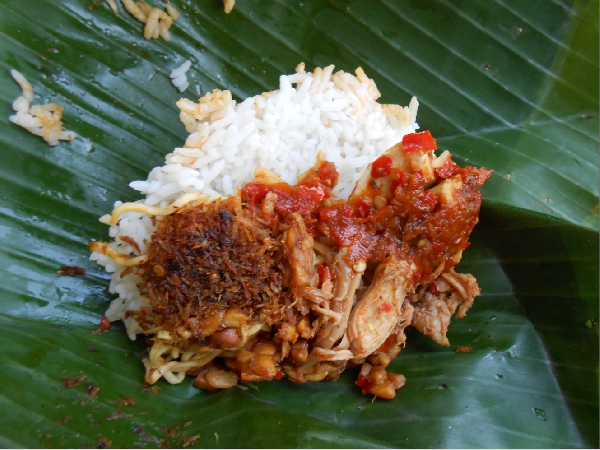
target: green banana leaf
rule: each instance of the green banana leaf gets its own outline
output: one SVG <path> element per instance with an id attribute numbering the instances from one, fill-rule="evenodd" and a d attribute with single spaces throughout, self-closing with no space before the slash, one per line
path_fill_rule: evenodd
<path id="1" fill-rule="evenodd" d="M 598 189 L 599 185 L 598 70 L 598 0 L 321 0 L 269 1 L 239 0 L 229 15 L 219 0 L 171 0 L 182 15 L 171 28 L 172 41 L 142 39 L 143 26 L 123 10 L 116 16 L 102 0 L 1 0 L 0 5 L 0 425 L 0 447 L 414 447 L 599 447 L 598 367 Z M 87 240 L 106 238 L 106 227 L 97 221 L 117 200 L 130 201 L 138 198 L 127 182 L 141 179 L 187 136 L 174 103 L 181 97 L 167 78 L 170 71 L 187 59 L 194 62 L 186 97 L 193 99 L 215 87 L 229 89 L 239 99 L 278 88 L 278 75 L 291 72 L 303 60 L 309 70 L 331 64 L 349 72 L 360 66 L 376 81 L 385 103 L 407 104 L 413 94 L 420 98 L 419 124 L 433 133 L 442 149 L 449 149 L 462 164 L 484 166 L 495 171 L 485 187 L 481 218 L 459 270 L 474 273 L 484 291 L 466 318 L 452 322 L 449 337 L 453 347 L 443 348 L 415 332 L 391 368 L 409 380 L 393 401 L 372 400 L 353 385 L 356 372 L 344 373 L 339 381 L 298 385 L 282 380 L 210 394 L 194 389 L 190 379 L 175 387 L 159 381 L 160 392 L 144 389 L 140 359 L 143 343 L 129 341 L 120 325 L 102 334 L 93 334 L 110 300 L 107 275 L 88 258 Z M 8 121 L 12 102 L 21 92 L 8 73 L 11 67 L 20 71 L 33 83 L 37 103 L 53 101 L 65 106 L 64 126 L 80 135 L 74 142 L 51 146 Z M 66 264 L 87 268 L 85 277 L 56 277 L 56 270 Z M 67 390 L 62 379 L 86 374 L 81 384 Z M 457 345 L 473 346 L 473 353 L 455 354 Z M 93 397 L 86 382 L 100 389 Z"/>

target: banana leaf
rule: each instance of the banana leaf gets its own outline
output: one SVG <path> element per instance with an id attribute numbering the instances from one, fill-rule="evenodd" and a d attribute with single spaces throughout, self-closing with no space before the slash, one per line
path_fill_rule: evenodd
<path id="1" fill-rule="evenodd" d="M 598 189 L 599 185 L 598 68 L 598 0 L 355 0 L 238 1 L 230 14 L 225 14 L 220 0 L 171 0 L 182 15 L 171 28 L 172 41 L 142 39 L 143 26 L 123 10 L 116 16 L 103 0 L 1 0 L 0 5 L 0 369 L 0 447 L 456 447 L 599 448 L 598 365 Z M 449 149 L 461 163 L 495 170 L 485 187 L 480 221 L 459 270 L 475 274 L 483 291 L 466 318 L 450 324 L 450 348 L 441 347 L 415 332 L 390 369 L 407 377 L 408 382 L 393 401 L 373 401 L 353 385 L 357 372 L 345 373 L 338 382 L 295 385 L 283 379 L 210 394 L 195 389 L 189 380 L 175 387 L 159 381 L 160 390 L 145 388 L 140 356 L 144 343 L 129 341 L 120 325 L 102 334 L 93 334 L 110 300 L 107 275 L 88 258 L 87 240 L 105 238 L 107 229 L 96 219 L 110 210 L 115 200 L 130 201 L 138 198 L 127 182 L 141 179 L 187 136 L 174 103 L 181 97 L 167 75 L 187 58 L 193 62 L 185 97 L 193 99 L 214 88 L 230 89 L 237 99 L 278 88 L 278 75 L 291 72 L 303 60 L 309 70 L 331 64 L 349 72 L 360 66 L 376 81 L 385 103 L 407 104 L 413 94 L 420 98 L 419 124 L 433 133 L 442 149 Z M 12 102 L 21 92 L 8 73 L 14 67 L 32 81 L 38 103 L 55 102 L 65 106 L 64 124 L 80 137 L 54 147 L 8 121 Z M 56 277 L 56 270 L 65 264 L 85 267 L 85 277 Z M 68 390 L 63 377 L 88 377 Z M 457 345 L 473 346 L 473 353 L 455 354 Z"/>

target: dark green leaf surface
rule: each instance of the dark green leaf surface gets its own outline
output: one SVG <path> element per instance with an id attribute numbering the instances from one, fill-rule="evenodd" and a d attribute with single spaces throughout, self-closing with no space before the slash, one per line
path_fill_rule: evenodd
<path id="1" fill-rule="evenodd" d="M 115 446 L 181 446 L 198 434 L 197 447 L 598 447 L 598 193 L 598 1 L 556 0 L 492 0 L 270 1 L 239 0 L 231 14 L 225 15 L 218 0 L 171 0 L 183 14 L 172 28 L 172 42 L 143 40 L 142 25 L 126 13 L 115 16 L 102 0 L 5 0 L 0 3 L 0 405 L 4 412 L 0 427 L 0 447 L 87 447 L 106 437 Z M 141 179 L 187 136 L 174 103 L 179 97 L 167 74 L 186 59 L 192 59 L 191 86 L 184 95 L 192 99 L 217 87 L 230 89 L 238 99 L 277 88 L 278 78 L 304 60 L 309 70 L 332 63 L 346 71 L 361 66 L 376 81 L 385 102 L 407 104 L 413 94 L 421 101 L 418 122 L 461 162 L 495 169 L 485 188 L 481 220 L 460 269 L 475 274 L 484 292 L 466 318 L 452 322 L 449 335 L 452 347 L 442 348 L 417 333 L 410 333 L 407 347 L 391 366 L 409 380 L 394 400 L 372 402 L 353 385 L 356 373 L 345 373 L 338 382 L 294 385 L 284 380 L 209 395 L 193 388 L 189 381 L 175 387 L 160 382 L 161 392 L 142 391 L 141 343 L 130 342 L 120 326 L 100 335 L 91 335 L 110 300 L 107 275 L 88 260 L 87 240 L 106 237 L 106 228 L 96 221 L 117 200 L 137 199 L 127 182 Z M 80 134 L 76 140 L 53 148 L 7 120 L 19 89 L 8 73 L 14 67 L 31 80 L 38 102 L 55 101 L 65 106 L 64 126 Z M 83 278 L 55 277 L 61 265 L 79 265 L 89 270 Z M 69 390 L 61 382 L 83 371 L 88 379 Z M 120 397 L 133 397 L 136 403 L 117 412 Z M 454 354 L 456 345 L 474 346 L 474 353 Z M 89 398 L 86 381 L 100 388 L 97 397 Z"/>

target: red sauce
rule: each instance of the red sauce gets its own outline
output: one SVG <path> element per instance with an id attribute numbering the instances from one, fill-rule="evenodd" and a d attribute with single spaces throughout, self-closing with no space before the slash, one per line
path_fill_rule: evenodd
<path id="1" fill-rule="evenodd" d="M 435 170 L 439 178 L 446 179 L 451 177 L 458 172 L 460 168 L 453 161 L 449 159 L 443 166 Z"/>
<path id="2" fill-rule="evenodd" d="M 436 170 L 437 182 L 446 182 L 461 185 L 452 196 L 452 204 L 446 205 L 433 190 L 426 189 L 427 180 L 421 171 L 411 173 L 392 167 L 393 159 L 385 154 L 373 163 L 371 171 L 373 182 L 365 188 L 363 194 L 348 201 L 324 201 L 332 196 L 331 192 L 338 179 L 338 172 L 332 163 L 324 162 L 301 177 L 298 185 L 293 186 L 283 183 L 268 185 L 256 182 L 250 183 L 242 190 L 242 201 L 251 205 L 258 206 L 270 191 L 278 196 L 273 209 L 281 220 L 290 212 L 300 212 L 303 216 L 309 233 L 314 237 L 324 235 L 337 245 L 346 248 L 346 260 L 352 264 L 359 261 L 381 262 L 390 256 L 413 262 L 417 267 L 414 274 L 415 280 L 431 281 L 434 270 L 444 263 L 447 271 L 458 262 L 457 254 L 468 246 L 468 237 L 476 222 L 481 202 L 481 194 L 477 190 L 491 174 L 487 169 L 471 167 L 461 168 L 449 159 L 444 165 Z M 428 131 L 404 136 L 403 149 L 405 153 L 434 150 L 438 147 L 430 133 Z M 389 176 L 390 193 L 381 191 L 377 179 Z M 320 267 L 319 272 L 321 281 L 331 275 L 325 273 L 326 267 Z M 384 205 L 375 206 L 374 199 L 382 196 L 386 199 Z"/>
<path id="3" fill-rule="evenodd" d="M 433 282 L 429 284 L 428 288 L 429 292 L 433 294 L 434 295 L 439 295 L 440 293 L 440 292 L 435 282 Z"/>
<path id="4" fill-rule="evenodd" d="M 392 347 L 395 342 L 396 338 L 396 334 L 391 334 L 386 339 L 376 351 L 375 353 L 384 353 L 388 351 Z"/>
<path id="5" fill-rule="evenodd" d="M 335 243 L 340 246 L 349 248 L 348 260 L 353 262 L 368 259 L 373 239 L 372 235 L 365 224 L 360 222 L 356 216 L 353 206 L 349 203 L 343 202 L 330 207 L 323 207 L 318 210 L 319 218 L 319 230 L 326 236 Z"/>
<path id="6" fill-rule="evenodd" d="M 424 151 L 437 150 L 437 145 L 435 140 L 429 131 L 422 131 L 424 132 L 408 134 L 403 137 L 402 144 L 403 150 L 406 154 L 418 151 Z"/>
<path id="7" fill-rule="evenodd" d="M 329 267 L 321 263 L 318 267 L 317 271 L 321 282 L 332 278 L 331 273 Z"/>
<path id="8" fill-rule="evenodd" d="M 323 187 L 328 192 L 329 196 L 332 189 L 336 186 L 339 179 L 339 174 L 334 164 L 324 160 L 318 167 L 310 170 L 301 176 L 298 184 L 314 187 L 319 186 Z"/>
<path id="9" fill-rule="evenodd" d="M 373 162 L 371 172 L 372 176 L 375 178 L 383 177 L 389 175 L 391 172 L 393 161 L 390 156 L 384 155 L 379 158 Z"/>
<path id="10" fill-rule="evenodd" d="M 294 186 L 284 183 L 266 184 L 258 182 L 250 182 L 241 190 L 242 201 L 253 206 L 260 204 L 270 191 L 277 196 L 275 203 L 275 210 L 281 219 L 290 213 L 297 212 L 305 216 L 305 221 L 310 225 L 306 227 L 312 236 L 318 235 L 315 225 L 309 226 L 316 221 L 314 215 L 317 205 L 326 199 L 332 196 L 331 192 L 337 183 L 339 175 L 333 163 L 325 161 L 316 168 L 312 169 L 301 177 L 298 184 Z"/>
<path id="11" fill-rule="evenodd" d="M 429 280 L 433 271 L 443 262 L 447 270 L 457 263 L 455 255 L 467 247 L 469 235 L 476 222 L 481 202 L 481 195 L 477 189 L 492 172 L 468 166 L 467 168 L 455 170 L 455 176 L 461 176 L 462 185 L 453 196 L 454 202 L 450 205 L 443 204 L 432 190 L 425 190 L 426 180 L 421 172 L 407 173 L 397 169 L 391 169 L 391 187 L 394 199 L 388 199 L 388 205 L 377 212 L 371 199 L 381 194 L 375 186 L 368 186 L 362 196 L 354 199 L 350 203 L 337 205 L 333 208 L 321 210 L 319 217 L 322 223 L 328 224 L 328 228 L 322 232 L 336 243 L 351 248 L 349 253 L 353 258 L 367 259 L 373 262 L 380 262 L 392 254 L 400 259 L 410 260 L 416 264 L 415 280 Z M 356 219 L 349 211 L 342 215 L 340 211 L 350 208 L 355 211 Z"/>

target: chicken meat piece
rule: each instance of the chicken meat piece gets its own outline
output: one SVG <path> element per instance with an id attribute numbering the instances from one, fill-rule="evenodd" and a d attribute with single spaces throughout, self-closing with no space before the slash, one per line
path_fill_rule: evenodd
<path id="1" fill-rule="evenodd" d="M 403 310 L 404 298 L 412 286 L 412 271 L 411 266 L 408 262 L 391 259 L 379 265 L 375 272 L 372 282 L 362 298 L 353 309 L 350 315 L 347 331 L 351 349 L 355 358 L 366 357 L 379 348 L 390 335 L 398 323 L 400 319 L 404 317 Z"/>
<path id="2" fill-rule="evenodd" d="M 314 239 L 307 232 L 304 220 L 300 213 L 292 213 L 287 216 L 288 227 L 285 237 L 284 253 L 288 262 L 291 273 L 291 278 L 290 283 L 292 295 L 302 297 L 306 288 L 318 286 L 319 277 L 314 267 L 315 254 L 313 248 Z"/>
<path id="3" fill-rule="evenodd" d="M 362 276 L 362 272 L 357 272 L 344 261 L 344 252 L 342 251 L 336 258 L 333 268 L 333 297 L 330 303 L 331 310 L 341 315 L 337 323 L 329 322 L 321 327 L 320 331 L 315 340 L 315 346 L 325 349 L 331 349 L 344 336 L 353 305 L 354 307 L 356 291 L 359 287 Z"/>
<path id="4" fill-rule="evenodd" d="M 402 143 L 398 143 L 386 151 L 378 160 L 382 158 L 390 158 L 391 167 L 402 170 L 408 173 L 420 171 L 428 184 L 435 180 L 434 162 L 436 158 L 433 149 L 426 152 L 415 152 L 407 154 L 403 151 Z M 376 185 L 377 193 L 389 201 L 393 196 L 391 189 L 393 180 L 391 174 L 375 177 L 373 167 L 375 162 L 370 164 L 356 184 L 354 189 L 351 194 L 350 199 L 357 197 L 368 191 L 369 187 Z"/>
<path id="5" fill-rule="evenodd" d="M 410 298 L 414 303 L 414 311 L 411 325 L 419 331 L 441 345 L 449 347 L 450 343 L 446 335 L 451 318 L 458 308 L 457 318 L 463 318 L 473 304 L 474 298 L 481 293 L 475 278 L 469 274 L 460 274 L 453 271 L 443 274 L 434 282 L 427 286 L 422 287 Z"/>

